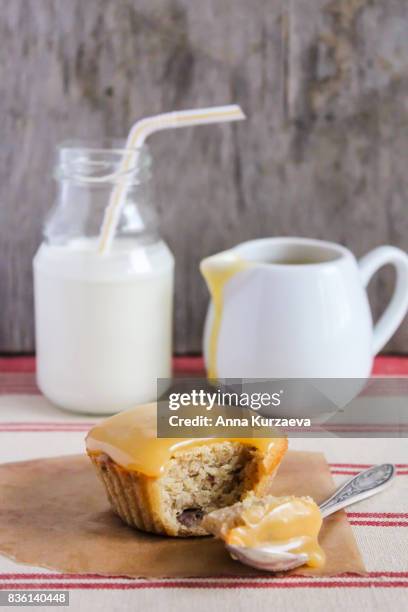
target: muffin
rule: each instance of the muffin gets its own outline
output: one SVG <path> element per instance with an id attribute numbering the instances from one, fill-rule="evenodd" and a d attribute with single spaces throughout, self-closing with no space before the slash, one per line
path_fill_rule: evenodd
<path id="1" fill-rule="evenodd" d="M 89 433 L 86 440 L 87 452 L 106 490 L 112 509 L 129 525 L 144 531 L 173 536 L 201 536 L 209 533 L 201 524 L 203 517 L 208 513 L 241 500 L 251 491 L 261 496 L 269 493 L 272 480 L 287 449 L 287 438 L 156 438 L 156 404 L 148 404 L 113 416 L 94 427 Z"/>

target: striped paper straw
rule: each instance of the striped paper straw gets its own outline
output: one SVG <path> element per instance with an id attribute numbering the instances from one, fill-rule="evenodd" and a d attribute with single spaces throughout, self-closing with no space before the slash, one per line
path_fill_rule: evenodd
<path id="1" fill-rule="evenodd" d="M 222 106 L 171 112 L 144 118 L 134 124 L 127 139 L 125 154 L 118 170 L 118 175 L 124 174 L 131 168 L 136 166 L 141 149 L 147 137 L 156 132 L 168 129 L 244 120 L 245 115 L 239 105 Z M 105 212 L 100 234 L 98 249 L 101 254 L 109 252 L 114 238 L 127 191 L 127 182 L 125 178 L 115 185 Z"/>

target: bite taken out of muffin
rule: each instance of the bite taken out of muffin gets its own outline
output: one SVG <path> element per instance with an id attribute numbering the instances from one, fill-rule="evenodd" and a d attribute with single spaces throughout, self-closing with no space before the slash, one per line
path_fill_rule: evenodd
<path id="1" fill-rule="evenodd" d="M 286 437 L 259 438 L 158 438 L 156 430 L 156 404 L 146 404 L 109 418 L 94 427 L 89 433 L 86 440 L 87 452 L 106 490 L 111 507 L 128 525 L 147 532 L 179 537 L 208 535 L 209 531 L 203 525 L 203 518 L 209 513 L 244 500 L 249 495 L 262 497 L 270 493 L 272 481 L 288 446 Z"/>

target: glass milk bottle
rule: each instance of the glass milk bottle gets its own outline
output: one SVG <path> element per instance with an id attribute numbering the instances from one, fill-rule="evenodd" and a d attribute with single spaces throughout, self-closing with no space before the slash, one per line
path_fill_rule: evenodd
<path id="1" fill-rule="evenodd" d="M 156 400 L 157 378 L 171 377 L 173 280 L 174 259 L 166 244 L 159 237 L 152 198 L 151 179 L 151 158 L 146 147 L 141 150 L 136 165 L 121 173 L 119 166 L 125 152 L 110 142 L 107 147 L 95 148 L 83 143 L 64 145 L 59 149 L 55 175 L 59 185 L 57 200 L 44 225 L 44 240 L 34 258 L 34 278 L 37 373 L 39 388 L 50 401 L 65 409 L 87 413 L 111 413 L 127 409 L 139 403 Z M 105 210 L 116 181 L 126 181 L 126 195 L 113 245 L 107 254 L 98 253 L 98 238 Z"/>

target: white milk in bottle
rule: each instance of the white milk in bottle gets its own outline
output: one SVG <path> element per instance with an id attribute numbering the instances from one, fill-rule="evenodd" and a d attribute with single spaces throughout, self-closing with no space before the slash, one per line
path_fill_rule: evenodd
<path id="1" fill-rule="evenodd" d="M 74 144 L 60 147 L 56 175 L 60 185 L 56 204 L 45 222 L 44 240 L 34 259 L 35 317 L 38 385 L 47 398 L 60 407 L 84 413 L 111 413 L 130 408 L 136 404 L 156 400 L 158 379 L 171 377 L 173 280 L 174 259 L 166 244 L 159 238 L 151 194 L 151 159 L 145 146 L 138 157 L 137 167 L 130 167 L 122 177 L 119 165 L 125 151 L 111 147 L 97 148 Z M 126 197 L 114 242 L 108 253 L 101 255 L 97 247 L 98 236 L 109 196 L 117 180 L 126 181 Z"/>

